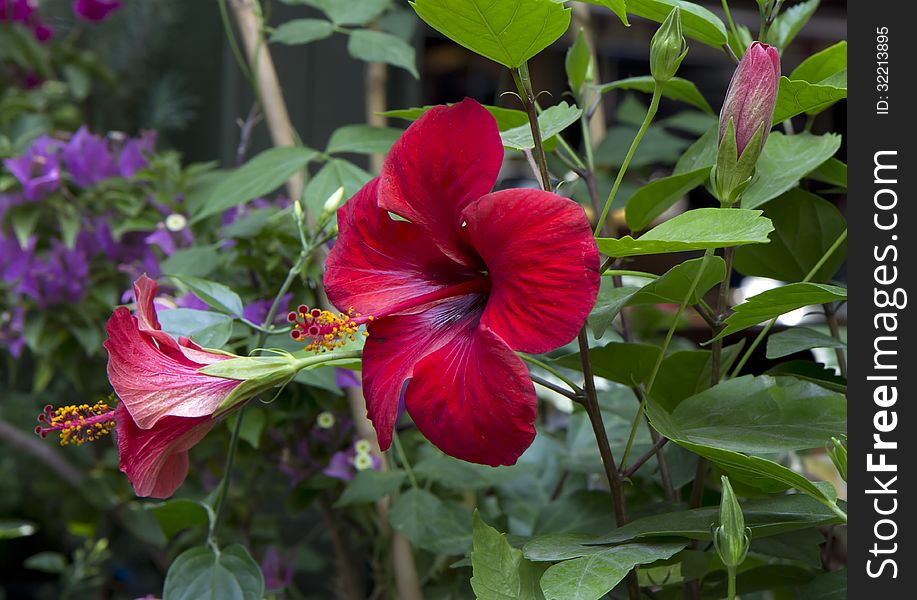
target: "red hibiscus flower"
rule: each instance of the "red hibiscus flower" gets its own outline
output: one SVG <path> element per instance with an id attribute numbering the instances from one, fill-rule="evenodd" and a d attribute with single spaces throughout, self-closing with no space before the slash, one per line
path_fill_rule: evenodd
<path id="1" fill-rule="evenodd" d="M 59 432 L 62 445 L 93 441 L 115 429 L 117 433 L 121 469 L 131 482 L 137 495 L 164 498 L 171 496 L 184 480 L 189 468 L 188 450 L 206 435 L 217 421 L 210 416 L 242 381 L 209 376 L 198 372 L 201 367 L 232 357 L 207 351 L 185 338 L 176 340 L 161 330 L 153 302 L 157 291 L 157 283 L 144 275 L 133 284 L 137 315 L 122 307 L 116 308 L 107 325 L 109 339 L 103 344 L 109 354 L 108 373 L 110 381 L 121 403 L 113 410 L 105 403 L 61 407 L 55 410 L 48 406 L 39 418 L 42 423 L 35 431 L 44 437 L 54 430 Z"/>
<path id="2" fill-rule="evenodd" d="M 537 407 L 533 384 L 517 352 L 544 353 L 574 340 L 594 304 L 599 285 L 599 257 L 582 207 L 555 194 L 531 189 L 511 189 L 491 193 L 502 164 L 504 150 L 494 118 L 478 103 L 468 99 L 456 105 L 433 107 L 408 128 L 389 153 L 381 173 L 339 210 L 339 237 L 328 258 L 324 281 L 330 301 L 347 312 L 336 316 L 302 311 L 290 315 L 297 327 L 293 336 L 320 344 L 342 331 L 349 336 L 355 324 L 368 323 L 368 336 L 363 355 L 363 382 L 368 411 L 383 449 L 389 448 L 401 398 L 420 431 L 444 452 L 463 460 L 496 466 L 513 464 L 534 439 Z"/>

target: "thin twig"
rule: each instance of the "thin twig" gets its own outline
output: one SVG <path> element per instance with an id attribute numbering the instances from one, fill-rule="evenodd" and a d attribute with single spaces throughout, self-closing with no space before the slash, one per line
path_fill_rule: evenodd
<path id="1" fill-rule="evenodd" d="M 623 478 L 631 478 L 636 472 L 641 467 L 660 450 L 668 443 L 669 439 L 660 435 L 651 448 L 645 453 L 634 461 L 632 465 L 629 467 L 621 474 Z"/>

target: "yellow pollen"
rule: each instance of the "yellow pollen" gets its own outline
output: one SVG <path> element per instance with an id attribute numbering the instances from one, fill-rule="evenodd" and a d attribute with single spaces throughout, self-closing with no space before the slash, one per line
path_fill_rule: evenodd
<path id="1" fill-rule="evenodd" d="M 351 308 L 345 313 L 341 312 L 333 313 L 329 311 L 316 309 L 310 310 L 306 306 L 301 306 L 299 311 L 289 313 L 288 319 L 292 325 L 291 337 L 295 340 L 306 344 L 305 349 L 318 353 L 335 350 L 344 346 L 350 341 L 355 341 L 362 321 L 356 321 L 362 316 Z"/>
<path id="2" fill-rule="evenodd" d="M 60 436 L 59 441 L 61 446 L 74 445 L 80 445 L 87 442 L 93 442 L 110 433 L 117 425 L 113 417 L 113 411 L 107 403 L 102 400 L 92 405 L 87 404 L 69 405 L 54 409 L 48 406 L 38 419 L 46 426 L 38 426 L 35 432 L 44 437 L 52 431 L 58 431 Z"/>

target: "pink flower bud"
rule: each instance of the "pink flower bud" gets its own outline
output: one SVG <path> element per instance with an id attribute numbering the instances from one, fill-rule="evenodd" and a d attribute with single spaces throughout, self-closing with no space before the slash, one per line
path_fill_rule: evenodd
<path id="1" fill-rule="evenodd" d="M 755 41 L 747 50 L 736 70 L 730 83 L 720 115 L 719 128 L 719 137 L 722 142 L 729 120 L 733 119 L 736 132 L 736 144 L 739 157 L 743 153 L 747 145 L 758 129 L 763 124 L 764 128 L 761 144 L 762 149 L 771 125 L 776 102 L 781 71 L 779 54 L 775 47 Z"/>

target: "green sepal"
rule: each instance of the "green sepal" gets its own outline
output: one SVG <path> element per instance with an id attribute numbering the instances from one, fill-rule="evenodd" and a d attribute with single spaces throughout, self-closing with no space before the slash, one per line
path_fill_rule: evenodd
<path id="1" fill-rule="evenodd" d="M 675 6 L 652 38 L 650 48 L 650 64 L 652 77 L 659 83 L 664 83 L 672 79 L 676 74 L 681 63 L 684 59 L 688 51 L 683 33 L 679 6 Z"/>
<path id="2" fill-rule="evenodd" d="M 738 155 L 734 119 L 730 118 L 718 149 L 716 164 L 711 173 L 711 181 L 714 194 L 723 206 L 731 206 L 740 200 L 744 192 L 754 180 L 757 161 L 762 151 L 762 141 L 764 134 L 764 125 L 760 125 L 750 140 L 741 156 Z"/>
<path id="3" fill-rule="evenodd" d="M 713 539 L 715 548 L 724 565 L 733 568 L 738 567 L 744 561 L 749 549 L 751 532 L 750 528 L 746 527 L 743 513 L 727 476 L 721 476 L 723 490 L 720 509 L 720 525 L 713 530 Z"/>

